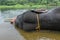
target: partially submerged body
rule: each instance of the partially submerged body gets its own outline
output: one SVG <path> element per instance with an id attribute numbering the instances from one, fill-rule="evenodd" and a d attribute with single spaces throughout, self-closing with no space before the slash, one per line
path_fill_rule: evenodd
<path id="1" fill-rule="evenodd" d="M 56 8 L 53 9 L 48 11 L 49 12 L 43 13 L 45 12 L 41 12 L 37 15 L 39 15 L 39 19 L 40 27 L 41 30 L 55 30 L 60 31 L 60 17 L 59 19 L 60 15 L 60 7 Z M 35 29 L 37 26 L 38 25 L 37 20 L 36 14 L 37 14 L 35 11 L 27 11 L 22 14 L 17 16 L 18 17 L 14 19 L 13 17 L 13 22 L 15 22 L 15 25 L 20 28 L 26 31 L 30 31 L 35 30 Z"/>

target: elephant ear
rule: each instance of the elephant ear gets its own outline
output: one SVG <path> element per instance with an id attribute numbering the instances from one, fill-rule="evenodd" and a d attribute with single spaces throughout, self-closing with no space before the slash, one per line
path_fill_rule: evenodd
<path id="1" fill-rule="evenodd" d="M 35 10 L 31 10 L 31 12 L 33 12 L 39 14 L 47 12 L 47 10 L 42 9 L 39 9 Z"/>

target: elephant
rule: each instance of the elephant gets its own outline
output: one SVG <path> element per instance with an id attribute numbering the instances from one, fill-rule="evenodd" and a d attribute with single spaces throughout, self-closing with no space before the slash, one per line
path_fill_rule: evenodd
<path id="1" fill-rule="evenodd" d="M 37 18 L 37 14 L 38 14 L 39 20 L 39 24 L 40 28 L 39 26 L 40 30 L 49 30 L 56 31 L 60 31 L 60 7 L 55 7 L 57 8 L 50 9 L 49 11 L 45 12 L 40 12 L 42 11 L 38 12 L 34 10 L 29 10 L 20 15 L 18 15 L 15 21 L 15 26 L 22 29 L 22 30 L 29 31 L 35 31 L 37 26 L 38 26 Z"/>

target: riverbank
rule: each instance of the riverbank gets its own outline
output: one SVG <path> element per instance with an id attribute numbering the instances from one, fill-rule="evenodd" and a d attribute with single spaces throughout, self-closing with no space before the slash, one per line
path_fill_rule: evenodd
<path id="1" fill-rule="evenodd" d="M 4 5 L 0 5 L 0 10 L 5 9 L 33 9 L 44 8 L 49 8 L 47 7 L 51 8 L 53 6 L 41 5 L 14 5 L 10 6 Z"/>
<path id="2" fill-rule="evenodd" d="M 1 4 L 0 9 L 26 9 L 37 8 L 41 8 L 43 6 L 44 7 L 46 5 L 32 5 L 34 6 L 26 5 L 14 5 L 10 6 L 2 5 Z"/>

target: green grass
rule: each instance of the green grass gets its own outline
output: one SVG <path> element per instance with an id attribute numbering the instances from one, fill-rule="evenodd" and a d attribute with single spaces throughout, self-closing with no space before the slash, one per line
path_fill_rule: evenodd
<path id="1" fill-rule="evenodd" d="M 27 5 L 14 5 L 10 6 L 4 5 L 0 5 L 0 10 L 5 9 L 34 9 L 45 8 L 51 8 L 55 6 L 48 6 L 48 7 L 45 5 L 31 5 L 33 6 Z"/>
<path id="2" fill-rule="evenodd" d="M 16 5 L 10 6 L 4 5 L 0 5 L 0 9 L 31 9 L 35 8 L 33 9 L 38 8 L 42 8 L 42 6 L 45 7 L 47 6 L 43 5 L 31 5 L 33 6 L 27 5 Z"/>

